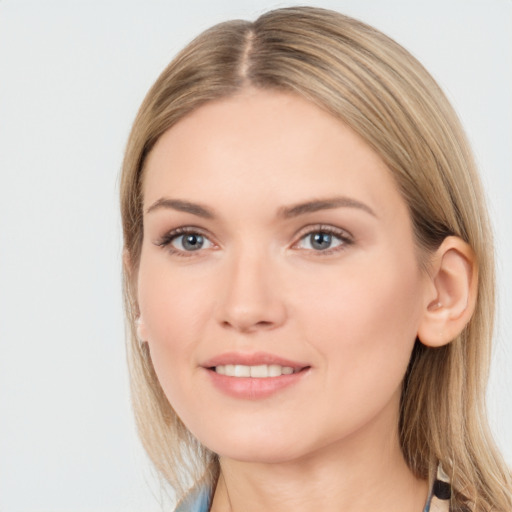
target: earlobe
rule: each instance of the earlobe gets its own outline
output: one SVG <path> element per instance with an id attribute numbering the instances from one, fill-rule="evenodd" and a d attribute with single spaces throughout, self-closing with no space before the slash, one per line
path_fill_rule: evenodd
<path id="1" fill-rule="evenodd" d="M 136 297 L 136 286 L 135 282 L 136 278 L 136 271 L 134 267 L 132 258 L 130 253 L 127 248 L 123 248 L 123 265 L 125 273 L 126 279 L 128 280 L 128 284 L 132 289 L 132 294 Z M 136 325 L 136 334 L 140 345 L 147 341 L 147 337 L 145 324 L 140 314 L 138 303 L 135 303 L 134 306 L 136 309 L 136 313 L 137 317 L 135 327 Z"/>
<path id="2" fill-rule="evenodd" d="M 476 305 L 478 274 L 477 265 L 474 252 L 468 244 L 458 237 L 452 236 L 446 238 L 434 254 L 432 258 L 431 272 L 429 276 L 430 284 L 425 293 L 425 306 L 418 330 L 418 337 L 423 344 L 432 347 L 437 347 L 448 344 L 460 334 L 472 317 Z"/>
<path id="3" fill-rule="evenodd" d="M 136 321 L 137 335 L 138 340 L 141 345 L 148 340 L 147 331 L 144 321 L 141 316 L 139 316 Z"/>

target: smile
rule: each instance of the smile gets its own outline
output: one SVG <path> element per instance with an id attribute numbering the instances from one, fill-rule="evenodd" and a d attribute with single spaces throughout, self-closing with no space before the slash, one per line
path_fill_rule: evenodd
<path id="1" fill-rule="evenodd" d="M 230 377 L 245 377 L 260 378 L 279 377 L 283 375 L 292 375 L 296 370 L 289 366 L 283 366 L 275 364 L 271 365 L 267 365 L 265 364 L 252 366 L 227 364 L 228 365 L 219 365 L 214 368 L 214 371 L 218 374 Z"/>
<path id="2" fill-rule="evenodd" d="M 201 365 L 207 372 L 209 380 L 218 391 L 233 398 L 255 400 L 267 398 L 288 388 L 298 385 L 310 374 L 311 365 L 287 359 L 268 353 L 249 353 L 232 352 L 223 354 L 206 361 Z"/>

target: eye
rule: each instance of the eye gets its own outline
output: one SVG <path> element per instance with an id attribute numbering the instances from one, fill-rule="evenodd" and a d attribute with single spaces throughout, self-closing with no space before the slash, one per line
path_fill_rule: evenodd
<path id="1" fill-rule="evenodd" d="M 299 241 L 295 246 L 300 249 L 310 250 L 318 252 L 330 252 L 334 250 L 340 250 L 352 243 L 351 239 L 344 231 L 329 227 L 321 227 L 309 232 L 301 237 Z"/>
<path id="2" fill-rule="evenodd" d="M 215 246 L 206 236 L 199 232 L 185 228 L 179 228 L 170 232 L 155 244 L 162 247 L 166 247 L 173 253 L 179 254 L 197 252 L 203 249 L 209 249 Z"/>
<path id="3" fill-rule="evenodd" d="M 206 246 L 206 248 L 210 246 L 211 242 L 206 238 L 202 235 L 197 233 L 190 233 L 176 236 L 170 243 L 173 247 L 179 250 L 186 251 L 197 251 L 201 249 Z"/>
<path id="4" fill-rule="evenodd" d="M 323 232 L 314 232 L 316 233 L 311 233 L 302 238 L 301 243 L 302 248 L 315 250 L 319 251 L 323 251 L 340 245 L 344 242 L 337 237 L 329 233 Z"/>

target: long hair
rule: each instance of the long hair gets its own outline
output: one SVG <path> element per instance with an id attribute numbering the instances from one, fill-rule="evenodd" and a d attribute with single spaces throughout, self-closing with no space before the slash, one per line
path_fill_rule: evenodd
<path id="1" fill-rule="evenodd" d="M 485 390 L 490 360 L 494 310 L 494 270 L 492 237 L 483 193 L 470 149 L 458 118 L 440 88 L 420 63 L 392 39 L 363 23 L 332 11 L 300 6 L 270 11 L 253 22 L 235 21 L 221 23 L 199 35 L 169 64 L 149 91 L 137 115 L 128 141 L 121 179 L 121 209 L 125 250 L 124 287 L 128 332 L 128 355 L 133 403 L 139 433 L 146 450 L 161 475 L 174 487 L 179 498 L 186 488 L 203 477 L 212 485 L 219 472 L 217 456 L 195 440 L 172 409 L 158 382 L 147 347 L 140 347 L 136 338 L 135 321 L 138 315 L 136 277 L 143 236 L 141 184 L 143 180 L 145 159 L 160 136 L 181 119 L 205 103 L 232 95 L 247 86 L 299 94 L 350 126 L 379 154 L 390 170 L 410 212 L 420 259 L 437 248 L 446 236 L 455 234 L 474 249 L 479 270 L 478 297 L 475 313 L 461 335 L 442 348 L 433 349 L 416 342 L 403 384 L 399 422 L 401 449 L 414 475 L 431 481 L 439 462 L 453 485 L 452 505 L 454 510 L 507 511 L 512 509 L 511 477 L 492 440 L 486 420 Z"/>

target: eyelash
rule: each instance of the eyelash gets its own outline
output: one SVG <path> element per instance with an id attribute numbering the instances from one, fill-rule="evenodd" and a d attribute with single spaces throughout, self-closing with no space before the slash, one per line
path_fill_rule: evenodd
<path id="1" fill-rule="evenodd" d="M 353 237 L 347 231 L 327 225 L 316 225 L 306 227 L 300 232 L 298 241 L 293 244 L 291 248 L 297 248 L 298 245 L 309 236 L 320 233 L 332 236 L 341 241 L 340 245 L 323 250 L 304 249 L 318 256 L 327 256 L 337 252 L 342 251 L 354 243 Z M 155 244 L 160 247 L 165 248 L 173 255 L 181 257 L 189 257 L 194 256 L 196 251 L 183 251 L 175 248 L 171 245 L 173 241 L 183 235 L 192 234 L 201 236 L 215 245 L 201 229 L 193 226 L 175 228 L 160 238 Z M 198 253 L 202 252 L 199 248 Z"/>
<path id="2" fill-rule="evenodd" d="M 337 246 L 323 250 L 305 249 L 317 256 L 327 256 L 345 250 L 354 243 L 353 236 L 345 230 L 328 225 L 316 225 L 312 226 L 308 226 L 299 232 L 299 238 L 298 242 L 294 243 L 292 247 L 295 247 L 309 236 L 316 234 L 327 234 L 340 240 L 341 244 Z"/>
<path id="3" fill-rule="evenodd" d="M 191 226 L 181 227 L 172 230 L 167 233 L 158 240 L 155 244 L 160 247 L 165 248 L 173 255 L 181 257 L 189 257 L 194 256 L 195 251 L 183 251 L 175 248 L 170 244 L 175 240 L 181 236 L 189 234 L 198 235 L 208 240 L 211 240 L 204 233 L 200 228 L 195 227 Z M 201 252 L 199 249 L 197 252 Z"/>

